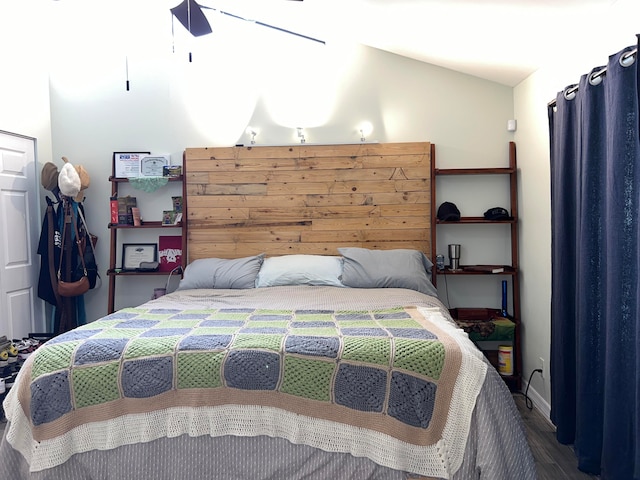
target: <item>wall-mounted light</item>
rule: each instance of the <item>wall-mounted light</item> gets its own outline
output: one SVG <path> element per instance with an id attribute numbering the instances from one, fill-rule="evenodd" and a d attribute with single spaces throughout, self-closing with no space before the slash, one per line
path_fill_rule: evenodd
<path id="1" fill-rule="evenodd" d="M 297 127 L 297 136 L 300 140 L 300 144 L 304 144 L 306 140 L 305 138 L 304 131 L 302 127 Z"/>
<path id="2" fill-rule="evenodd" d="M 254 127 L 248 126 L 246 130 L 246 132 L 250 137 L 250 142 L 253 146 L 256 142 L 255 141 L 255 137 L 256 137 L 258 133 L 258 129 Z"/>
<path id="3" fill-rule="evenodd" d="M 371 122 L 366 121 L 361 123 L 357 126 L 357 128 L 360 134 L 360 139 L 361 143 L 366 141 L 366 137 L 370 135 L 373 129 L 373 124 L 372 126 Z"/>

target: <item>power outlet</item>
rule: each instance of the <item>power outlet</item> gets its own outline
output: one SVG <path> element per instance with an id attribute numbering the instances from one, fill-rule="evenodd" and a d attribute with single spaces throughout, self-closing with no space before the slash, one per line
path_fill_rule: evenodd
<path id="1" fill-rule="evenodd" d="M 545 367 L 545 362 L 544 358 L 540 357 L 539 358 L 539 363 L 538 367 L 541 371 L 541 377 L 544 378 L 545 378 L 546 374 Z"/>

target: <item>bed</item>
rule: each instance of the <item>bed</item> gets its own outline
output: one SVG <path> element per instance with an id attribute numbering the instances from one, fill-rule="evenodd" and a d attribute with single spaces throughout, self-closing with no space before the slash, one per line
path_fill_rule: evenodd
<path id="1" fill-rule="evenodd" d="M 207 149 L 208 161 L 197 160 L 203 150 L 186 152 L 184 166 L 193 197 L 209 195 L 227 203 L 232 195 L 243 205 L 244 221 L 227 213 L 239 207 L 203 207 L 202 199 L 187 197 L 185 204 L 189 233 L 189 263 L 176 291 L 141 305 L 121 310 L 50 340 L 29 357 L 3 405 L 9 420 L 0 448 L 0 477 L 16 479 L 188 478 L 257 479 L 381 479 L 444 478 L 459 479 L 536 478 L 535 467 L 518 412 L 505 384 L 438 299 L 430 280 L 428 234 L 421 233 L 424 213 L 406 223 L 415 208 L 389 207 L 389 222 L 377 211 L 377 222 L 362 225 L 362 210 L 334 206 L 333 228 L 344 230 L 343 220 L 353 228 L 337 237 L 321 235 L 328 230 L 325 213 L 306 197 L 314 212 L 298 210 L 298 218 L 251 216 L 250 208 L 266 208 L 264 201 L 247 202 L 248 191 L 260 196 L 279 191 L 274 182 L 291 182 L 255 173 L 261 162 L 276 170 L 273 150 Z M 388 147 L 347 146 L 348 155 L 336 157 L 337 147 L 304 147 L 305 158 L 326 154 L 341 170 L 366 169 L 366 160 L 399 162 L 407 159 L 412 166 L 381 183 L 425 184 L 407 177 L 429 161 L 430 145 L 392 145 Z M 236 170 L 241 166 L 252 169 L 252 176 L 205 176 L 192 167 Z M 299 155 L 290 168 L 317 169 L 291 147 L 281 148 L 283 156 Z M 364 188 L 367 181 L 333 171 L 333 178 Z M 386 225 L 399 220 L 410 233 L 400 236 Z M 317 182 L 307 178 L 307 189 L 326 182 L 327 170 Z M 252 156 L 252 162 L 238 162 L 240 152 Z M 262 188 L 249 187 L 250 178 L 259 179 Z M 426 198 L 402 192 L 401 198 Z M 212 256 L 212 248 L 227 255 Z M 416 170 L 416 155 L 423 160 Z"/>

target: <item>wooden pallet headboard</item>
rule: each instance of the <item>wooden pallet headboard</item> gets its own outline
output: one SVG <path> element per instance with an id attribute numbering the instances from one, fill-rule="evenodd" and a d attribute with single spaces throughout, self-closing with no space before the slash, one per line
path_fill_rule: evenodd
<path id="1" fill-rule="evenodd" d="M 208 257 L 237 258 L 263 253 L 269 256 L 292 254 L 319 254 L 336 255 L 338 247 L 353 246 L 376 249 L 413 248 L 430 255 L 431 182 L 430 178 L 431 144 L 427 142 L 413 143 L 268 146 L 208 148 L 189 148 L 185 150 L 183 166 L 186 184 L 186 205 L 188 249 L 188 261 Z"/>

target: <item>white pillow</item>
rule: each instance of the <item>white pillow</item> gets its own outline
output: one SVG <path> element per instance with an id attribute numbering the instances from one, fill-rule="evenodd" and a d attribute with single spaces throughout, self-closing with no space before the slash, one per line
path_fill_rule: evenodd
<path id="1" fill-rule="evenodd" d="M 262 287 L 288 285 L 319 285 L 344 287 L 341 281 L 342 271 L 342 257 L 338 256 L 310 255 L 297 254 L 265 258 L 256 278 L 256 287 Z"/>

